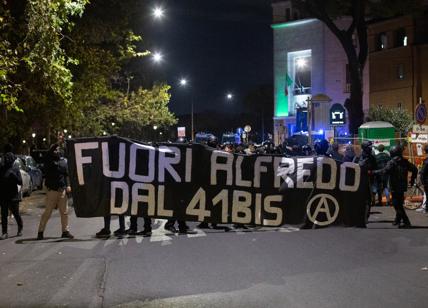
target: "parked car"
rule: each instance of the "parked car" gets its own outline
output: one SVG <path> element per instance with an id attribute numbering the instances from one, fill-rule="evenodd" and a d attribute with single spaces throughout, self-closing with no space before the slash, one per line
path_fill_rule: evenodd
<path id="1" fill-rule="evenodd" d="M 23 162 L 25 171 L 30 175 L 32 182 L 32 186 L 33 190 L 42 189 L 43 187 L 43 176 L 42 171 L 38 167 L 36 163 L 36 162 L 32 156 L 22 155 L 18 155 L 18 159 L 19 157 Z"/>
<path id="2" fill-rule="evenodd" d="M 32 192 L 33 187 L 32 183 L 31 176 L 26 172 L 24 162 L 19 158 L 18 157 L 15 161 L 14 165 L 18 167 L 20 170 L 21 175 L 23 184 L 20 190 L 21 198 L 24 196 L 30 196 Z"/>

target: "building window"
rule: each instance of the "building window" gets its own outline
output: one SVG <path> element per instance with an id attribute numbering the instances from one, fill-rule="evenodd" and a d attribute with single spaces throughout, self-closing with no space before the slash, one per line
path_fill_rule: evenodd
<path id="1" fill-rule="evenodd" d="M 286 8 L 285 15 L 285 20 L 288 21 L 290 20 L 291 16 L 291 12 L 290 8 Z"/>
<path id="2" fill-rule="evenodd" d="M 379 33 L 377 37 L 377 50 L 381 50 L 386 49 L 388 45 L 387 46 L 388 41 L 387 38 L 387 34 L 384 32 L 380 33 Z"/>
<path id="3" fill-rule="evenodd" d="M 398 47 L 407 46 L 408 40 L 408 38 L 406 34 L 406 30 L 403 28 L 399 28 L 395 33 L 395 47 Z"/>
<path id="4" fill-rule="evenodd" d="M 296 109 L 301 108 L 305 108 L 307 104 L 307 100 L 311 93 L 311 83 L 312 63 L 311 50 L 300 50 L 302 51 L 289 52 L 288 55 L 288 72 L 287 72 L 291 82 L 286 84 L 289 84 L 290 94 L 288 97 L 289 101 L 289 114 L 295 115 Z"/>
<path id="5" fill-rule="evenodd" d="M 397 74 L 397 79 L 402 80 L 406 79 L 405 78 L 404 71 L 404 66 L 403 64 L 399 64 L 398 66 L 397 64 L 397 70 L 396 68 Z"/>

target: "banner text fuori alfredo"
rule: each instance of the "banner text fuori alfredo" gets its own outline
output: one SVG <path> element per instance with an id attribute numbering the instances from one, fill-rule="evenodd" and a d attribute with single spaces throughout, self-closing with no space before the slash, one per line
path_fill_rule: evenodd
<path id="1" fill-rule="evenodd" d="M 291 158 L 267 155 L 235 155 L 196 144 L 191 145 L 177 144 L 163 144 L 156 147 L 122 138 L 114 137 L 77 139 L 68 141 L 69 165 L 76 215 L 82 217 L 94 217 L 115 214 L 120 214 L 168 218 L 174 217 L 178 219 L 193 221 L 206 221 L 216 223 L 237 223 L 270 226 L 278 226 L 287 222 L 287 216 L 304 218 L 306 204 L 309 196 L 318 191 L 326 191 L 342 200 L 341 194 L 357 194 L 361 189 L 361 171 L 358 165 L 349 163 L 338 164 L 332 159 L 321 157 L 309 157 Z"/>

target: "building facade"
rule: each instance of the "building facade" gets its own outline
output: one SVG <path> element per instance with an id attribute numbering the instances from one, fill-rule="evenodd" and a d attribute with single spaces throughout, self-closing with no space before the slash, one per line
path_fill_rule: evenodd
<path id="1" fill-rule="evenodd" d="M 325 110 L 333 104 L 338 103 L 343 104 L 349 96 L 350 88 L 346 54 L 338 40 L 322 22 L 316 19 L 307 18 L 292 6 L 291 1 L 279 1 L 272 4 L 273 10 L 274 60 L 274 126 L 275 142 L 279 143 L 285 138 L 302 129 L 301 120 L 301 112 L 307 105 L 307 99 L 321 93 L 331 98 L 331 103 L 325 104 L 314 102 L 313 130 L 317 131 L 330 129 Z M 426 13 L 416 18 L 408 16 L 370 23 L 368 29 L 369 56 L 363 74 L 364 85 L 363 110 L 367 116 L 369 107 L 380 106 L 404 108 L 413 113 L 416 105 L 427 97 L 428 85 L 428 55 L 427 38 L 428 20 Z M 346 29 L 351 20 L 345 17 L 334 21 L 339 28 Z M 342 126 L 342 133 L 347 131 L 347 126 Z"/>
<path id="2" fill-rule="evenodd" d="M 371 69 L 370 78 L 370 106 L 383 106 L 387 108 L 401 108 L 405 109 L 413 114 L 417 105 L 428 97 L 428 26 L 427 15 L 422 14 L 416 17 L 405 16 L 377 22 L 370 24 L 368 30 L 369 56 L 369 64 Z"/>

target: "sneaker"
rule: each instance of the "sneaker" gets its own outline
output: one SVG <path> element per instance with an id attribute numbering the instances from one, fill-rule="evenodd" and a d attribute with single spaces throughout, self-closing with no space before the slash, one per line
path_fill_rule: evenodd
<path id="1" fill-rule="evenodd" d="M 165 230 L 169 231 L 173 233 L 177 233 L 178 232 L 176 228 L 173 226 L 165 226 Z"/>
<path id="2" fill-rule="evenodd" d="M 399 225 L 399 228 L 402 229 L 410 229 L 412 227 L 410 222 L 408 223 L 403 223 Z"/>
<path id="3" fill-rule="evenodd" d="M 137 235 L 139 233 L 138 230 L 137 230 L 133 228 L 130 228 L 126 230 L 125 233 L 129 235 Z"/>
<path id="4" fill-rule="evenodd" d="M 144 230 L 137 233 L 137 235 L 140 235 L 148 237 L 152 235 L 152 230 L 150 229 L 144 229 Z"/>
<path id="5" fill-rule="evenodd" d="M 73 239 L 74 237 L 69 231 L 65 231 L 63 232 L 62 233 L 61 238 L 64 238 Z"/>
<path id="6" fill-rule="evenodd" d="M 19 229 L 17 232 L 17 237 L 19 237 L 23 235 L 22 230 L 23 229 Z"/>
<path id="7" fill-rule="evenodd" d="M 37 236 L 37 240 L 43 240 L 44 238 L 43 232 L 38 232 Z"/>
<path id="8" fill-rule="evenodd" d="M 117 236 L 122 236 L 126 234 L 126 233 L 125 229 L 120 228 L 118 229 L 115 231 L 114 230 L 114 235 Z"/>
<path id="9" fill-rule="evenodd" d="M 186 229 L 184 230 L 179 230 L 179 234 L 197 234 L 197 232 L 193 230 Z"/>
<path id="10" fill-rule="evenodd" d="M 96 233 L 96 237 L 99 238 L 106 238 L 110 237 L 111 233 L 111 231 L 104 228 L 102 229 L 98 232 Z"/>
<path id="11" fill-rule="evenodd" d="M 396 220 L 393 220 L 395 221 L 391 224 L 394 226 L 400 225 L 400 221 Z"/>
<path id="12" fill-rule="evenodd" d="M 1 237 L 0 235 L 0 240 L 3 240 L 8 239 L 8 235 L 9 234 L 5 233 L 4 234 L 3 233 Z"/>
<path id="13" fill-rule="evenodd" d="M 207 222 L 201 222 L 197 227 L 197 228 L 202 229 L 210 229 L 210 228 Z"/>

